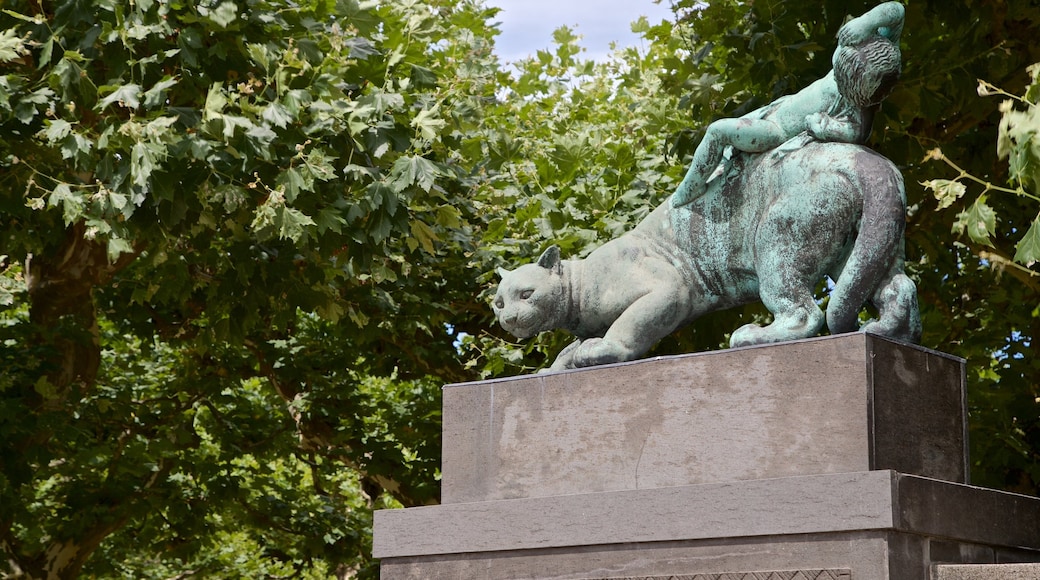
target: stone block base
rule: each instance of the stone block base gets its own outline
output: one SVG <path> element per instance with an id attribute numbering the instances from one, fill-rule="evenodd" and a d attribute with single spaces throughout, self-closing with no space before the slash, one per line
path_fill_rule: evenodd
<path id="1" fill-rule="evenodd" d="M 973 487 L 967 483 L 963 360 L 918 347 L 857 333 L 800 341 L 445 387 L 442 505 L 375 512 L 373 551 L 385 580 L 575 579 L 579 580 L 977 580 L 945 565 L 1040 562 L 1040 499 Z"/>
<path id="2" fill-rule="evenodd" d="M 663 578 L 786 579 L 849 577 L 856 580 L 929 580 L 931 568 L 936 563 L 980 563 L 1040 560 L 1039 499 L 886 471 L 871 471 L 665 488 L 444 505 L 376 512 L 374 556 L 381 558 L 382 579 L 496 579 L 517 578 L 572 579 Z"/>
<path id="3" fill-rule="evenodd" d="M 675 356 L 569 371 L 445 386 L 442 498 L 444 504 L 676 486 L 805 475 L 886 469 L 967 484 L 967 453 L 964 410 L 964 361 L 941 353 L 861 333 L 850 334 L 724 351 Z"/>

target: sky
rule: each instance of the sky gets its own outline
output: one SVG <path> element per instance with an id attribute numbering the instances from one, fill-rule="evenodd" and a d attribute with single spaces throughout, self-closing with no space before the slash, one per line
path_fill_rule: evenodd
<path id="1" fill-rule="evenodd" d="M 584 57 L 602 61 L 610 52 L 609 46 L 614 40 L 621 46 L 639 45 L 639 36 L 631 32 L 630 24 L 641 16 L 647 16 L 652 25 L 672 16 L 666 0 L 661 4 L 656 4 L 651 0 L 486 0 L 487 5 L 502 8 L 496 19 L 500 24 L 501 33 L 496 40 L 496 51 L 501 59 L 510 62 L 534 55 L 537 50 L 552 47 L 552 32 L 561 26 L 570 26 L 579 35 L 583 37 L 579 44 L 586 49 Z"/>

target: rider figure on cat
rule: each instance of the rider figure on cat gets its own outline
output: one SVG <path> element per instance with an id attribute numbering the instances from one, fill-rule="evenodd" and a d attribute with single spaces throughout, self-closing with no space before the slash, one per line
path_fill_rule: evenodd
<path id="1" fill-rule="evenodd" d="M 899 39 L 903 25 L 904 7 L 898 2 L 886 2 L 845 24 L 838 33 L 838 45 L 832 57 L 832 71 L 798 93 L 783 97 L 742 117 L 717 120 L 710 125 L 695 153 L 690 168 L 672 197 L 672 207 L 684 206 L 703 195 L 719 164 L 728 145 L 742 152 L 759 153 L 773 149 L 796 137 L 804 136 L 803 146 L 809 139 L 863 144 L 869 135 L 874 112 L 881 101 L 888 95 L 899 76 L 900 60 Z"/>

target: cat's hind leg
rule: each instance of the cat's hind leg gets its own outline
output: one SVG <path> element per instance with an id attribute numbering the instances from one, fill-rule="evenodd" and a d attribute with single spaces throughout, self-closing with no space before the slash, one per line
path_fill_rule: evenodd
<path id="1" fill-rule="evenodd" d="M 762 326 L 753 323 L 742 326 L 733 333 L 730 340 L 730 347 L 737 347 L 799 339 L 815 336 L 824 326 L 825 316 L 815 300 L 810 286 L 796 275 L 782 274 L 760 279 L 760 295 L 765 306 L 773 313 L 774 319 L 772 323 Z"/>

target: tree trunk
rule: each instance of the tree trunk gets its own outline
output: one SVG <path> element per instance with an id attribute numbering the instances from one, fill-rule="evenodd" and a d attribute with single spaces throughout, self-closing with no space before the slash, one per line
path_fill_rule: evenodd
<path id="1" fill-rule="evenodd" d="M 47 379 L 56 390 L 51 398 L 67 399 L 71 388 L 80 391 L 93 384 L 100 366 L 100 344 L 93 295 L 93 287 L 109 277 L 112 267 L 108 264 L 107 253 L 103 243 L 85 238 L 85 226 L 80 222 L 66 229 L 65 238 L 54 255 L 34 257 L 27 265 L 27 283 L 30 302 L 30 321 L 35 328 L 41 342 L 53 348 Z"/>
<path id="2" fill-rule="evenodd" d="M 66 412 L 71 417 L 81 398 L 93 388 L 100 368 L 101 348 L 93 291 L 96 286 L 106 283 L 117 272 L 133 261 L 140 251 L 122 255 L 114 264 L 109 262 L 106 244 L 102 241 L 86 238 L 86 225 L 79 223 L 67 228 L 62 243 L 52 255 L 30 257 L 26 266 L 26 280 L 30 305 L 30 320 L 38 344 L 49 349 L 42 376 L 34 385 L 25 385 L 30 408 L 36 413 Z M 41 552 L 21 555 L 9 536 L 2 547 L 9 558 L 8 570 L 16 577 L 56 579 L 75 578 L 88 558 L 106 537 L 124 525 L 127 517 L 114 516 L 111 520 L 93 522 L 79 538 L 56 538 Z M 36 445 L 44 445 L 55 433 L 38 431 L 17 444 L 16 448 L 24 451 Z"/>

